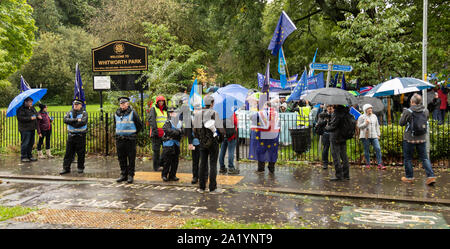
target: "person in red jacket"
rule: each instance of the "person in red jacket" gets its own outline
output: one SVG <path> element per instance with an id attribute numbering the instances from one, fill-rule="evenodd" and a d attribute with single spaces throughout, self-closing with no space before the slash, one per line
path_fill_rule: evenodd
<path id="1" fill-rule="evenodd" d="M 442 86 L 438 91 L 438 97 L 440 98 L 441 102 L 440 106 L 439 108 L 441 113 L 440 117 L 441 119 L 438 124 L 440 125 L 444 123 L 445 115 L 448 103 L 447 95 Z"/>
<path id="2" fill-rule="evenodd" d="M 161 155 L 160 154 L 162 143 L 162 138 L 164 134 L 163 127 L 166 121 L 168 120 L 167 105 L 166 99 L 162 96 L 157 96 L 155 105 L 151 108 L 148 121 L 150 125 L 151 130 L 150 131 L 150 135 L 152 140 L 153 160 L 153 167 L 154 171 L 162 171 L 163 167 L 163 163 L 160 159 Z"/>
<path id="3" fill-rule="evenodd" d="M 52 128 L 52 123 L 53 121 L 51 117 L 49 117 L 47 110 L 47 106 L 43 104 L 39 104 L 40 109 L 39 113 L 42 118 L 37 120 L 38 126 L 37 125 L 37 130 L 39 137 L 39 139 L 37 147 L 38 154 L 38 158 L 41 159 L 45 158 L 41 149 L 44 139 L 46 140 L 46 154 L 48 158 L 54 158 L 51 154 L 50 145 L 50 140 Z"/>
<path id="4" fill-rule="evenodd" d="M 237 136 L 238 121 L 235 113 L 234 113 L 229 119 L 225 119 L 224 122 L 225 132 L 226 130 L 225 138 L 221 145 L 219 156 L 220 173 L 227 173 L 227 169 L 225 166 L 224 160 L 227 149 L 228 149 L 228 174 L 238 174 L 239 170 L 234 167 L 234 155 L 236 146 L 238 141 Z"/>

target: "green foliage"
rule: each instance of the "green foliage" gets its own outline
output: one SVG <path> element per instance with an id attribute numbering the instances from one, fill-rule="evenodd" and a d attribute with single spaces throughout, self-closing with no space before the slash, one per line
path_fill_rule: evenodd
<path id="1" fill-rule="evenodd" d="M 185 89 L 192 84 L 192 78 L 194 70 L 204 66 L 200 63 L 207 53 L 201 50 L 194 50 L 187 45 L 180 44 L 177 37 L 170 34 L 168 28 L 161 24 L 143 23 L 146 38 L 151 42 L 143 45 L 148 46 L 149 56 L 148 55 L 149 71 L 145 73 L 148 78 L 150 96 L 154 94 L 152 93 L 167 95 L 173 94 L 181 90 Z"/>
<path id="2" fill-rule="evenodd" d="M 22 216 L 34 211 L 36 211 L 39 209 L 35 208 L 31 208 L 19 206 L 11 207 L 0 206 L 0 221 L 2 221 L 10 219 L 18 216 Z"/>
<path id="3" fill-rule="evenodd" d="M 411 14 L 416 8 L 412 6 L 401 8 L 395 5 L 388 5 L 382 0 L 360 0 L 358 6 L 361 11 L 356 17 L 346 13 L 346 21 L 338 22 L 339 28 L 332 35 L 338 39 L 342 54 L 328 58 L 335 63 L 341 63 L 353 65 L 355 72 L 359 75 L 363 82 L 369 82 L 374 85 L 388 78 L 392 75 L 402 75 L 404 71 L 407 76 L 421 77 L 415 73 L 421 72 L 415 68 L 411 60 L 421 53 L 421 48 L 419 43 L 409 42 L 405 42 L 404 36 L 406 35 L 405 25 L 408 21 Z"/>
<path id="4" fill-rule="evenodd" d="M 0 107 L 8 107 L 13 98 L 19 93 L 19 90 L 16 88 L 12 87 L 11 83 L 8 81 L 4 80 L 0 80 L 0 93 L 1 91 L 0 100 Z"/>
<path id="5" fill-rule="evenodd" d="M 55 31 L 62 25 L 61 21 L 62 15 L 58 12 L 58 8 L 54 0 L 29 0 L 28 3 L 34 8 L 33 15 L 34 20 L 35 18 L 35 23 L 38 28 L 38 33 Z"/>
<path id="6" fill-rule="evenodd" d="M 0 80 L 3 80 L 16 71 L 24 64 L 28 61 L 32 54 L 34 41 L 34 32 L 36 29 L 32 15 L 32 8 L 27 4 L 25 0 L 2 0 L 0 3 Z"/>
<path id="7" fill-rule="evenodd" d="M 27 81 L 33 88 L 38 86 L 43 88 L 47 88 L 48 92 L 43 101 L 47 101 L 53 104 L 70 104 L 73 99 L 76 63 L 79 63 L 87 104 L 91 103 L 98 99 L 98 94 L 93 92 L 92 79 L 92 72 L 91 49 L 100 45 L 99 40 L 94 36 L 79 28 L 72 28 L 60 27 L 57 33 L 49 32 L 42 33 L 37 45 L 34 50 L 34 54 L 29 63 L 24 66 L 17 74 L 10 78 L 10 82 L 20 82 L 20 74 L 22 74 Z"/>

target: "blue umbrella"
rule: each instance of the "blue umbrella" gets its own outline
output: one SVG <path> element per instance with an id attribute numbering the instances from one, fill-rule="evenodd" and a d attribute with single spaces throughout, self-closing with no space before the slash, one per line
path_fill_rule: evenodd
<path id="1" fill-rule="evenodd" d="M 7 117 L 12 117 L 16 115 L 16 112 L 18 108 L 22 106 L 25 99 L 29 97 L 33 99 L 33 105 L 37 102 L 42 99 L 42 97 L 46 94 L 47 90 L 48 89 L 43 89 L 35 88 L 37 89 L 33 89 L 27 90 L 21 93 L 13 99 L 9 106 L 7 110 Z"/>
<path id="2" fill-rule="evenodd" d="M 376 86 L 368 92 L 365 96 L 372 97 L 377 97 L 395 95 L 412 92 L 415 92 L 430 88 L 434 88 L 434 85 L 419 79 L 413 78 L 395 78 L 390 80 L 389 80 Z"/>
<path id="3" fill-rule="evenodd" d="M 218 112 L 221 119 L 225 119 L 230 118 L 235 111 L 244 105 L 248 94 L 248 90 L 240 85 L 236 84 L 232 84 L 225 87 L 220 88 L 212 95 L 214 99 L 214 104 L 213 109 Z"/>

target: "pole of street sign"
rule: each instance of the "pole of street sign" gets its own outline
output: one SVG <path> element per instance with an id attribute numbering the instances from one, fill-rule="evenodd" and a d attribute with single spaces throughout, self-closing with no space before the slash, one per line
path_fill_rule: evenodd
<path id="1" fill-rule="evenodd" d="M 424 0 L 423 3 L 423 31 L 422 62 L 422 76 L 424 81 L 427 81 L 427 20 L 428 4 L 428 0 Z M 430 155 L 430 143 L 429 132 L 427 132 L 426 137 L 426 148 L 428 156 L 429 157 Z M 427 90 L 425 89 L 426 90 L 422 90 L 422 96 L 423 104 L 427 109 Z"/>
<path id="2" fill-rule="evenodd" d="M 331 77 L 332 64 L 331 60 L 328 64 L 328 70 L 327 75 L 326 88 L 330 87 L 329 86 L 330 81 Z"/>

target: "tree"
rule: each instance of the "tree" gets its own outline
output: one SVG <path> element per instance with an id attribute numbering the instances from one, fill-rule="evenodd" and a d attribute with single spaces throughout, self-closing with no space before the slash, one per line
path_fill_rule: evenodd
<path id="1" fill-rule="evenodd" d="M 143 23 L 146 38 L 151 43 L 143 45 L 148 46 L 148 53 L 149 71 L 144 74 L 148 77 L 149 89 L 149 93 L 168 94 L 172 94 L 189 87 L 192 83 L 192 77 L 195 70 L 204 67 L 201 63 L 206 54 L 203 50 L 194 50 L 187 45 L 180 44 L 177 37 L 170 34 L 167 27 L 163 25 L 158 25 L 150 23 Z"/>
<path id="2" fill-rule="evenodd" d="M 34 54 L 30 61 L 16 74 L 10 78 L 10 82 L 17 82 L 17 86 L 20 81 L 20 74 L 22 74 L 27 81 L 33 88 L 38 87 L 47 88 L 48 91 L 44 101 L 48 101 L 54 104 L 70 104 L 73 99 L 76 63 L 78 63 L 81 71 L 86 98 L 88 104 L 98 99 L 98 95 L 93 92 L 92 81 L 92 70 L 91 49 L 100 45 L 100 41 L 80 28 L 75 27 L 71 28 L 62 27 L 58 29 L 58 33 L 48 32 L 42 33 L 37 45 L 34 50 Z"/>
<path id="3" fill-rule="evenodd" d="M 16 71 L 29 60 L 32 54 L 34 41 L 34 32 L 36 29 L 32 15 L 32 10 L 31 6 L 27 4 L 25 0 L 2 0 L 0 3 L 0 80 L 3 80 Z"/>
<path id="4" fill-rule="evenodd" d="M 38 33 L 45 32 L 53 32 L 57 30 L 62 24 L 61 20 L 62 18 L 61 14 L 59 13 L 58 8 L 54 0 L 29 0 L 28 2 L 33 8 L 33 18 L 35 19 L 35 23 L 38 28 Z"/>
<path id="5" fill-rule="evenodd" d="M 405 77 L 410 76 L 415 76 L 416 71 L 414 60 L 417 58 L 421 51 L 420 43 L 411 42 L 407 38 L 407 33 L 405 26 L 409 19 L 411 13 L 415 10 L 415 6 L 400 8 L 396 5 L 388 5 L 382 0 L 361 0 L 358 5 L 361 10 L 357 16 L 346 14 L 346 20 L 338 23 L 340 29 L 334 32 L 333 36 L 339 40 L 339 56 L 330 56 L 329 59 L 336 63 L 348 63 L 354 66 L 355 73 L 359 75 L 363 83 L 368 84 L 376 84 L 389 78 L 396 75 Z"/>

